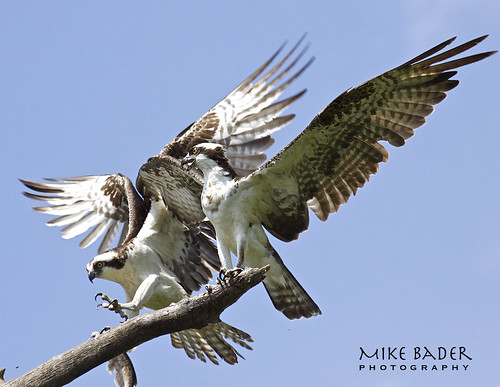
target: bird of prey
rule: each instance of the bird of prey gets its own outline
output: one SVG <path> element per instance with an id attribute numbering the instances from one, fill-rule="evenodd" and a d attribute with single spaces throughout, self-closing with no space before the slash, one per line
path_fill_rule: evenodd
<path id="1" fill-rule="evenodd" d="M 100 277 L 120 283 L 126 292 L 126 303 L 118 304 L 132 315 L 143 307 L 159 309 L 190 295 L 211 279 L 211 270 L 218 271 L 220 267 L 215 246 L 211 241 L 214 237 L 213 230 L 202 211 L 200 201 L 203 179 L 198 171 L 187 171 L 180 167 L 181 158 L 196 144 L 208 141 L 225 145 L 233 169 L 241 175 L 247 175 L 266 160 L 265 151 L 274 141 L 270 135 L 292 121 L 294 114 L 282 115 L 285 109 L 304 94 L 305 90 L 279 101 L 282 92 L 312 63 L 313 58 L 292 73 L 307 48 L 297 51 L 302 39 L 272 67 L 283 46 L 278 51 L 225 98 L 166 145 L 159 154 L 150 158 L 140 169 L 136 186 L 125 176 L 117 174 L 59 179 L 50 179 L 46 182 L 21 181 L 26 187 L 38 193 L 24 192 L 28 198 L 48 202 L 48 206 L 32 208 L 37 211 L 58 217 L 46 223 L 50 226 L 63 226 L 63 238 L 69 239 L 91 230 L 80 243 L 80 247 L 87 247 L 103 236 L 97 255 L 87 267 L 89 278 Z M 249 335 L 224 323 L 219 323 L 202 329 L 171 335 L 174 347 L 183 347 L 189 356 L 204 359 L 204 353 L 211 361 L 216 362 L 212 349 L 228 363 L 237 362 L 237 352 L 222 338 L 228 338 L 245 347 L 251 339 Z M 119 232 L 122 227 L 117 247 L 110 249 Z"/>
<path id="2" fill-rule="evenodd" d="M 125 290 L 127 302 L 121 303 L 106 296 L 101 296 L 110 303 L 104 305 L 118 312 L 125 310 L 127 317 L 133 317 L 144 307 L 156 310 L 160 309 L 189 296 L 194 291 L 199 289 L 201 284 L 207 283 L 211 276 L 211 270 L 218 268 L 216 248 L 203 233 L 199 234 L 177 220 L 167 209 L 161 197 L 150 197 L 150 209 L 140 231 L 132 239 L 127 239 L 119 246 L 100 254 L 91 260 L 87 266 L 88 277 L 92 281 L 97 277 L 119 283 Z M 250 335 L 221 321 L 198 329 L 189 329 L 171 334 L 172 345 L 177 348 L 183 348 L 190 359 L 196 357 L 205 362 L 207 356 L 214 364 L 218 364 L 214 351 L 229 364 L 235 364 L 241 355 L 225 340 L 230 339 L 244 348 L 252 349 L 247 343 L 252 341 Z"/>
<path id="3" fill-rule="evenodd" d="M 286 305 L 276 304 L 275 292 L 293 279 L 269 241 L 264 229 L 282 241 L 288 242 L 296 239 L 309 225 L 309 208 L 323 222 L 354 194 L 377 171 L 379 163 L 387 161 L 389 152 L 379 143 L 383 141 L 398 147 L 414 134 L 414 130 L 425 123 L 425 117 L 433 112 L 433 107 L 446 97 L 446 92 L 457 86 L 458 81 L 449 79 L 457 73 L 454 69 L 484 59 L 495 52 L 486 52 L 457 59 L 453 58 L 487 38 L 484 36 L 440 53 L 454 38 L 440 44 L 405 63 L 357 87 L 344 92 L 319 113 L 293 141 L 256 171 L 245 177 L 238 176 L 228 161 L 226 148 L 219 144 L 200 144 L 193 147 L 182 163 L 199 169 L 204 174 L 204 185 L 201 202 L 204 212 L 215 228 L 220 261 L 225 269 L 232 269 L 231 251 L 238 258 L 236 268 L 272 265 L 263 282 L 277 308 L 286 308 Z"/>

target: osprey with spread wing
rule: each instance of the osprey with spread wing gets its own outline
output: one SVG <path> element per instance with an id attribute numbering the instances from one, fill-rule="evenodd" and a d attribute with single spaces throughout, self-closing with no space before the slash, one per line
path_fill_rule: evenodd
<path id="1" fill-rule="evenodd" d="M 40 212 L 58 217 L 48 222 L 48 226 L 63 226 L 63 238 L 72 238 L 91 230 L 80 243 L 80 247 L 87 247 L 103 236 L 97 255 L 87 266 L 89 278 L 103 278 L 119 283 L 125 290 L 127 302 L 114 305 L 125 310 L 130 317 L 144 307 L 159 309 L 190 295 L 211 279 L 211 271 L 218 271 L 220 267 L 215 246 L 212 242 L 214 234 L 201 209 L 202 175 L 196 171 L 187 172 L 180 167 L 180 160 L 191 147 L 202 142 L 214 142 L 226 145 L 233 169 L 243 176 L 256 169 L 266 158 L 264 152 L 273 142 L 271 135 L 293 119 L 294 115 L 281 115 L 285 108 L 303 95 L 304 91 L 276 102 L 286 87 L 291 83 L 308 67 L 312 60 L 308 62 L 286 80 L 282 81 L 294 67 L 305 51 L 300 52 L 289 64 L 284 66 L 299 46 L 300 42 L 268 71 L 264 73 L 281 49 L 225 98 L 197 121 L 180 133 L 156 156 L 151 157 L 141 168 L 137 180 L 137 191 L 128 177 L 119 174 L 59 179 L 51 179 L 47 182 L 20 181 L 27 187 L 39 193 L 23 193 L 29 198 L 47 202 L 49 206 L 32 208 Z M 199 330 L 188 330 L 171 335 L 173 346 L 183 348 L 190 357 L 197 357 L 205 361 L 205 354 L 212 362 L 217 363 L 213 350 L 228 363 L 234 364 L 240 354 L 224 340 L 228 338 L 248 349 L 249 335 L 220 321 Z M 117 247 L 110 248 L 123 226 Z"/>
<path id="2" fill-rule="evenodd" d="M 389 152 L 378 142 L 386 141 L 395 146 L 401 146 L 414 134 L 414 130 L 425 123 L 425 117 L 433 112 L 433 107 L 446 97 L 446 92 L 457 86 L 459 81 L 449 79 L 458 73 L 453 69 L 482 60 L 495 52 L 487 52 L 452 60 L 446 61 L 471 48 L 487 37 L 483 36 L 444 52 L 438 53 L 455 39 L 442 43 L 400 66 L 340 95 L 312 120 L 305 130 L 280 152 L 257 170 L 246 177 L 239 177 L 231 167 L 224 146 L 219 144 L 201 144 L 194 147 L 181 163 L 196 167 L 204 173 L 204 185 L 201 202 L 205 213 L 215 228 L 220 260 L 226 270 L 232 268 L 231 251 L 238 257 L 237 268 L 272 265 L 263 282 L 277 308 L 291 308 L 276 302 L 275 292 L 294 280 L 266 236 L 264 228 L 280 240 L 288 242 L 298 238 L 299 234 L 309 227 L 309 207 L 320 220 L 324 221 L 363 186 L 370 176 L 377 172 L 379 163 L 387 161 Z M 292 297 L 281 300 L 292 303 Z"/>

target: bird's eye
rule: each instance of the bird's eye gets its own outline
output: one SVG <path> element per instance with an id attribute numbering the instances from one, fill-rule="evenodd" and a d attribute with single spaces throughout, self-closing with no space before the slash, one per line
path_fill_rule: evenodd
<path id="1" fill-rule="evenodd" d="M 99 262 L 101 261 L 97 262 L 95 266 L 100 269 L 101 268 L 103 267 L 103 262 Z"/>
<path id="2" fill-rule="evenodd" d="M 198 148 L 193 148 L 191 152 L 194 156 L 195 155 L 199 152 Z"/>

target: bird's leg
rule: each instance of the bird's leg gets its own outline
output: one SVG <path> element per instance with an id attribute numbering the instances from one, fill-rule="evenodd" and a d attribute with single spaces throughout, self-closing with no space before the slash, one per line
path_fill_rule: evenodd
<path id="1" fill-rule="evenodd" d="M 225 281 L 227 274 L 233 267 L 231 256 L 231 250 L 217 238 L 217 243 L 219 258 L 222 267 L 220 271 L 216 282 L 222 285 Z"/>
<path id="2" fill-rule="evenodd" d="M 218 239 L 217 238 L 217 243 L 219 258 L 222 268 L 222 270 L 229 270 L 233 268 L 230 249 Z"/>
<path id="3" fill-rule="evenodd" d="M 245 266 L 244 263 L 246 253 L 248 245 L 247 234 L 248 230 L 244 230 L 246 231 L 242 233 L 241 232 L 237 240 L 237 255 L 238 259 L 237 263 L 236 268 L 240 269 L 240 273 L 242 271 Z"/>
<path id="4" fill-rule="evenodd" d="M 110 310 L 112 310 L 120 314 L 121 317 L 128 318 L 135 316 L 143 306 L 150 298 L 154 292 L 154 286 L 159 276 L 155 274 L 151 274 L 144 280 L 138 288 L 132 300 L 125 303 L 120 303 L 115 299 L 113 300 L 105 294 L 99 293 L 96 297 L 100 296 L 102 300 L 107 302 L 98 305 Z M 127 309 L 127 313 L 122 311 Z"/>
<path id="5" fill-rule="evenodd" d="M 245 236 L 243 235 L 242 237 L 238 238 L 237 245 L 237 253 L 238 261 L 236 267 L 234 267 L 222 273 L 222 270 L 221 272 L 224 276 L 223 280 L 224 280 L 231 277 L 236 276 L 243 271 L 244 267 L 245 252 L 246 250 L 247 244 L 247 240 Z"/>
<path id="6" fill-rule="evenodd" d="M 137 313 L 151 297 L 154 292 L 156 283 L 159 278 L 158 274 L 151 274 L 141 283 L 137 290 L 132 300 L 126 303 L 120 304 L 123 309 L 126 309 Z"/>

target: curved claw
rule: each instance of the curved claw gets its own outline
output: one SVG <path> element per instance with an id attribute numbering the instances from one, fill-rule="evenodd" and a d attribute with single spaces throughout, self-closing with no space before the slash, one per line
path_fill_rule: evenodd
<path id="1" fill-rule="evenodd" d="M 127 321 L 128 317 L 126 313 L 122 310 L 120 305 L 117 299 L 112 299 L 108 296 L 107 295 L 102 293 L 98 293 L 95 297 L 96 303 L 97 301 L 97 297 L 101 297 L 102 300 L 107 302 L 105 302 L 99 303 L 96 307 L 97 310 L 100 307 L 102 307 L 115 312 Z"/>
<path id="2" fill-rule="evenodd" d="M 244 269 L 240 267 L 234 267 L 234 268 L 229 270 L 226 272 L 226 276 L 231 277 L 239 275 Z"/>
<path id="3" fill-rule="evenodd" d="M 96 307 L 97 310 L 100 307 L 102 307 L 106 309 L 114 311 L 115 310 L 113 306 L 113 303 L 99 303 Z"/>
<path id="4" fill-rule="evenodd" d="M 217 281 L 218 284 L 222 284 L 227 282 L 227 280 L 240 274 L 244 269 L 239 267 L 235 267 L 233 268 L 228 270 L 223 268 L 224 269 L 221 269 L 218 276 Z"/>
<path id="5" fill-rule="evenodd" d="M 211 294 L 214 288 L 214 286 L 209 284 L 206 284 L 205 287 L 206 291 L 210 294 Z"/>
<path id="6" fill-rule="evenodd" d="M 218 275 L 217 280 L 217 284 L 222 285 L 225 283 L 228 271 L 227 269 L 223 268 L 222 267 Z"/>

